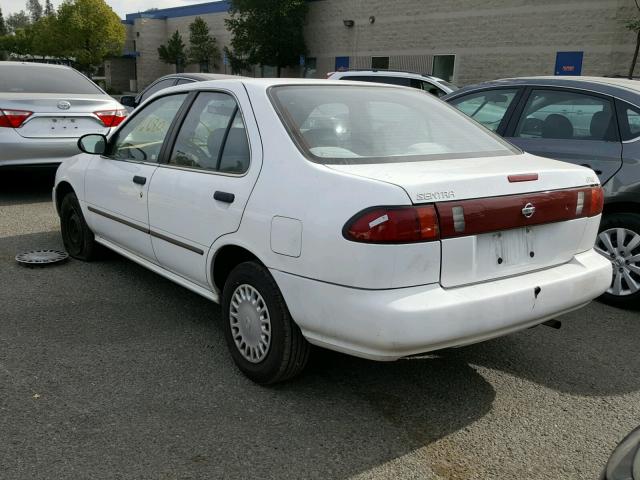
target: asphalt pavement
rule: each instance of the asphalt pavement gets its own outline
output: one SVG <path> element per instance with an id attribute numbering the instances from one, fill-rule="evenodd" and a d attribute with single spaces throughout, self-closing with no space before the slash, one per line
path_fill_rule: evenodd
<path id="1" fill-rule="evenodd" d="M 540 327 L 484 343 L 390 363 L 375 363 L 317 349 L 307 371 L 295 381 L 269 388 L 254 385 L 237 371 L 226 351 L 218 306 L 114 254 L 92 264 L 73 260 L 53 267 L 28 269 L 13 261 L 16 254 L 29 249 L 62 248 L 57 218 L 51 200 L 52 173 L 46 171 L 0 172 L 0 479 L 100 479 L 311 478 L 406 479 L 596 479 L 617 441 L 640 423 L 640 312 L 615 309 L 596 302 L 564 317 L 562 330 Z"/>

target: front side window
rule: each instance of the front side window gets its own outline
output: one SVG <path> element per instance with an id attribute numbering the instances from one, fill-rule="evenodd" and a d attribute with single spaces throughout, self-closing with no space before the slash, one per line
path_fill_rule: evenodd
<path id="1" fill-rule="evenodd" d="M 329 86 L 314 85 L 310 86 L 278 86 L 270 89 L 270 96 L 292 138 L 307 157 L 320 163 L 383 163 L 507 155 L 520 152 L 503 140 L 469 121 L 465 116 L 430 96 L 414 90 L 366 86 L 362 87 L 333 85 Z"/>
<path id="2" fill-rule="evenodd" d="M 571 91 L 553 90 L 532 90 L 515 132 L 514 137 L 551 139 L 578 140 L 616 141 L 618 136 L 613 106 L 611 101 L 604 98 Z"/>
<path id="3" fill-rule="evenodd" d="M 503 119 L 517 92 L 515 89 L 499 89 L 479 92 L 455 98 L 450 103 L 468 116 L 472 118 L 491 130 L 496 131 Z"/>
<path id="4" fill-rule="evenodd" d="M 186 93 L 158 98 L 138 112 L 119 130 L 111 143 L 110 156 L 116 159 L 154 163 L 158 162 L 161 149 L 168 131 L 175 116 L 186 98 Z"/>
<path id="5" fill-rule="evenodd" d="M 244 120 L 235 100 L 231 95 L 215 92 L 204 92 L 199 94 L 186 117 L 178 136 L 168 164 L 230 174 L 242 174 L 248 169 L 250 161 L 250 152 Z"/>

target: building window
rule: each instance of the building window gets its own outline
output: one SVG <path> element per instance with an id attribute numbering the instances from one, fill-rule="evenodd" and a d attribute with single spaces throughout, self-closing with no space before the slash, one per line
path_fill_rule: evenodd
<path id="1" fill-rule="evenodd" d="M 349 69 L 350 64 L 350 60 L 348 56 L 341 56 L 335 58 L 335 71 L 345 71 Z"/>
<path id="2" fill-rule="evenodd" d="M 389 69 L 389 57 L 387 56 L 385 57 L 372 57 L 371 62 L 371 68 L 374 69 L 385 69 L 383 70 Z"/>
<path id="3" fill-rule="evenodd" d="M 314 78 L 317 70 L 317 59 L 314 57 L 308 57 L 305 59 L 304 72 L 304 77 L 307 78 Z"/>
<path id="4" fill-rule="evenodd" d="M 448 82 L 452 82 L 454 74 L 455 59 L 455 55 L 434 55 L 433 62 L 432 75 L 436 77 L 440 78 Z"/>

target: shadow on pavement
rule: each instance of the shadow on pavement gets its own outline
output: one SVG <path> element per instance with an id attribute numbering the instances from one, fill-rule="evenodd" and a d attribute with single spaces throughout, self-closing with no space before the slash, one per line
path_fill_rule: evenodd
<path id="1" fill-rule="evenodd" d="M 3 447 L 2 468 L 7 478 L 87 478 L 92 477 L 153 478 L 343 478 L 379 466 L 469 425 L 489 412 L 496 392 L 472 367 L 461 361 L 432 357 L 385 364 L 365 361 L 329 352 L 320 352 L 304 376 L 292 382 L 270 388 L 256 386 L 242 376 L 231 362 L 223 337 L 218 306 L 120 257 L 89 264 L 76 261 L 46 269 L 25 269 L 11 260 L 17 246 L 59 243 L 59 234 L 52 232 L 0 239 L 0 284 L 11 287 L 0 290 L 3 313 L 0 319 L 0 411 L 0 443 Z"/>
<path id="2" fill-rule="evenodd" d="M 492 341 L 457 349 L 450 349 L 443 353 L 446 359 L 500 370 L 558 391 L 585 396 L 603 396 L 623 394 L 640 390 L 640 356 L 635 354 L 640 336 L 640 316 L 593 301 L 589 306 L 560 318 L 563 323 L 561 331 L 542 326 Z"/>
<path id="3" fill-rule="evenodd" d="M 46 166 L 44 167 L 35 167 L 16 169 L 5 167 L 0 167 L 0 206 L 19 204 L 27 204 L 45 202 L 51 201 L 51 193 L 54 183 L 57 166 Z"/>

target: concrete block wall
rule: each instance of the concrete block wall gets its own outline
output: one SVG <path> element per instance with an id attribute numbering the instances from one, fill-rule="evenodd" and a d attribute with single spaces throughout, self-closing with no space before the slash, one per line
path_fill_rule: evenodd
<path id="1" fill-rule="evenodd" d="M 626 30 L 624 24 L 634 11 L 633 0 L 457 0 L 442 1 L 438 0 L 325 0 L 311 3 L 305 32 L 310 56 L 317 58 L 319 78 L 334 69 L 335 56 L 350 56 L 352 68 L 368 68 L 367 59 L 373 56 L 390 56 L 390 66 L 400 63 L 403 56 L 426 59 L 437 54 L 456 54 L 454 81 L 462 85 L 500 77 L 553 74 L 556 51 L 584 51 L 583 75 L 601 75 L 624 74 L 628 68 L 635 42 L 634 35 Z M 350 28 L 344 27 L 343 20 L 353 20 L 356 24 Z M 429 73 L 429 69 L 421 68 L 422 73 Z M 420 62 L 416 59 L 413 64 L 420 67 Z"/>

